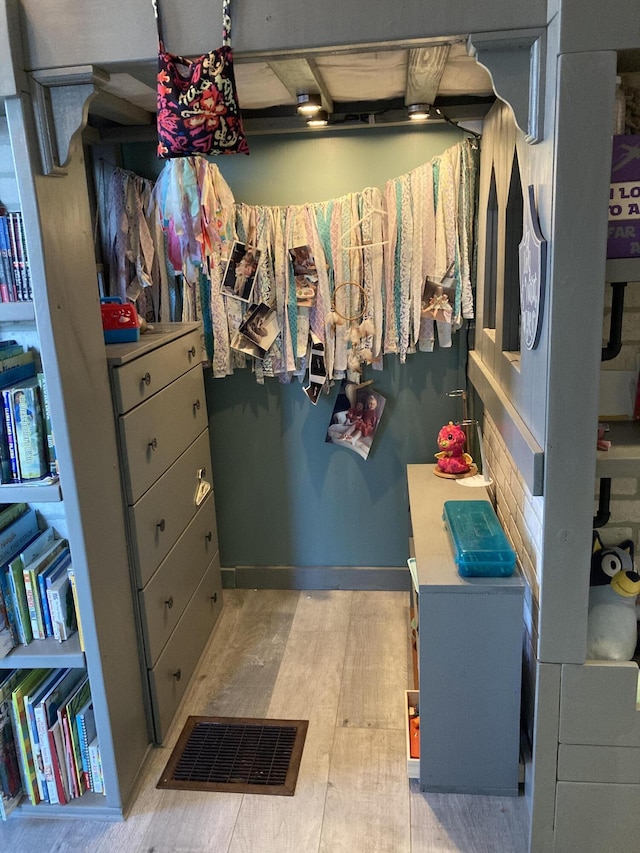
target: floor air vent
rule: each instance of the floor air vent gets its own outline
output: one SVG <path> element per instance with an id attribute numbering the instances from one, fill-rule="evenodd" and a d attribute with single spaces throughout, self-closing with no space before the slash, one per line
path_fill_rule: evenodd
<path id="1" fill-rule="evenodd" d="M 294 794 L 308 723 L 304 720 L 280 720 L 190 716 L 156 787 L 163 789 L 280 795 L 290 796 Z"/>

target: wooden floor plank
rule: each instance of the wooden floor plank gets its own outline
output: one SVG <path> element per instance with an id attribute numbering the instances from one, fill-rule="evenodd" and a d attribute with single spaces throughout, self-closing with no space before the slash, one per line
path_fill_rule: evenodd
<path id="1" fill-rule="evenodd" d="M 385 729 L 367 729 L 337 728 L 334 743 L 320 847 L 320 853 L 352 853 L 357 850 L 374 853 L 410 853 L 409 813 L 409 794 L 404 756 L 404 732 Z"/>
<path id="2" fill-rule="evenodd" d="M 353 597 L 341 696 L 338 712 L 339 724 L 343 726 L 404 729 L 404 691 L 409 687 L 409 645 L 407 639 L 409 600 L 407 592 L 356 592 Z"/>
<path id="3" fill-rule="evenodd" d="M 335 853 L 525 853 L 528 820 L 526 799 L 424 794 L 406 778 L 403 703 L 408 679 L 408 595 L 394 592 L 225 590 L 225 603 L 219 623 L 165 745 L 150 752 L 130 814 L 125 822 L 107 823 L 89 820 L 49 820 L 13 818 L 0 826 L 1 849 L 16 853 L 65 853 L 69 850 L 115 853 Z M 295 796 L 284 797 L 157 790 L 156 785 L 187 715 L 209 714 L 310 720 Z"/>
<path id="4" fill-rule="evenodd" d="M 418 780 L 411 780 L 411 853 L 526 853 L 528 846 L 528 816 L 525 797 L 494 797 L 473 795 L 420 793 Z"/>

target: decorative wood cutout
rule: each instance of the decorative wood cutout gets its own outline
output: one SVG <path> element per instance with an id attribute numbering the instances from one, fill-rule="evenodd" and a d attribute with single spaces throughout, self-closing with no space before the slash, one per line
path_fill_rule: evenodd
<path id="1" fill-rule="evenodd" d="M 521 339 L 527 349 L 534 349 L 537 345 L 540 333 L 543 311 L 546 271 L 547 242 L 543 237 L 540 229 L 534 194 L 534 186 L 529 184 L 524 207 L 523 237 L 519 247 L 519 270 L 521 313 Z"/>

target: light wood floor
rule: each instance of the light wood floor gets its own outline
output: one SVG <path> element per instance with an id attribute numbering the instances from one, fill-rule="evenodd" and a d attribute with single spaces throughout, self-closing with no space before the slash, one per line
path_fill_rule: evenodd
<path id="1" fill-rule="evenodd" d="M 110 824 L 90 821 L 19 819 L 0 825 L 0 848 L 11 853 L 253 853 L 470 853 L 525 853 L 528 817 L 524 798 L 424 794 L 406 775 L 403 710 L 404 690 L 412 686 L 408 631 L 408 594 L 394 592 L 226 590 L 224 609 L 211 643 L 165 746 L 153 751 L 132 810 L 125 822 Z M 160 791 L 155 786 L 189 714 L 310 720 L 296 791 L 294 797 Z"/>

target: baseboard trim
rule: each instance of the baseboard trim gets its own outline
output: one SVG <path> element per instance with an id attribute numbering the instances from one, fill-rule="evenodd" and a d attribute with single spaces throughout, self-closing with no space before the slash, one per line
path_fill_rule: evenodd
<path id="1" fill-rule="evenodd" d="M 322 590 L 410 591 L 410 576 L 406 567 L 351 567 L 317 566 L 308 567 L 294 566 L 238 566 L 221 569 L 223 588 Z"/>

